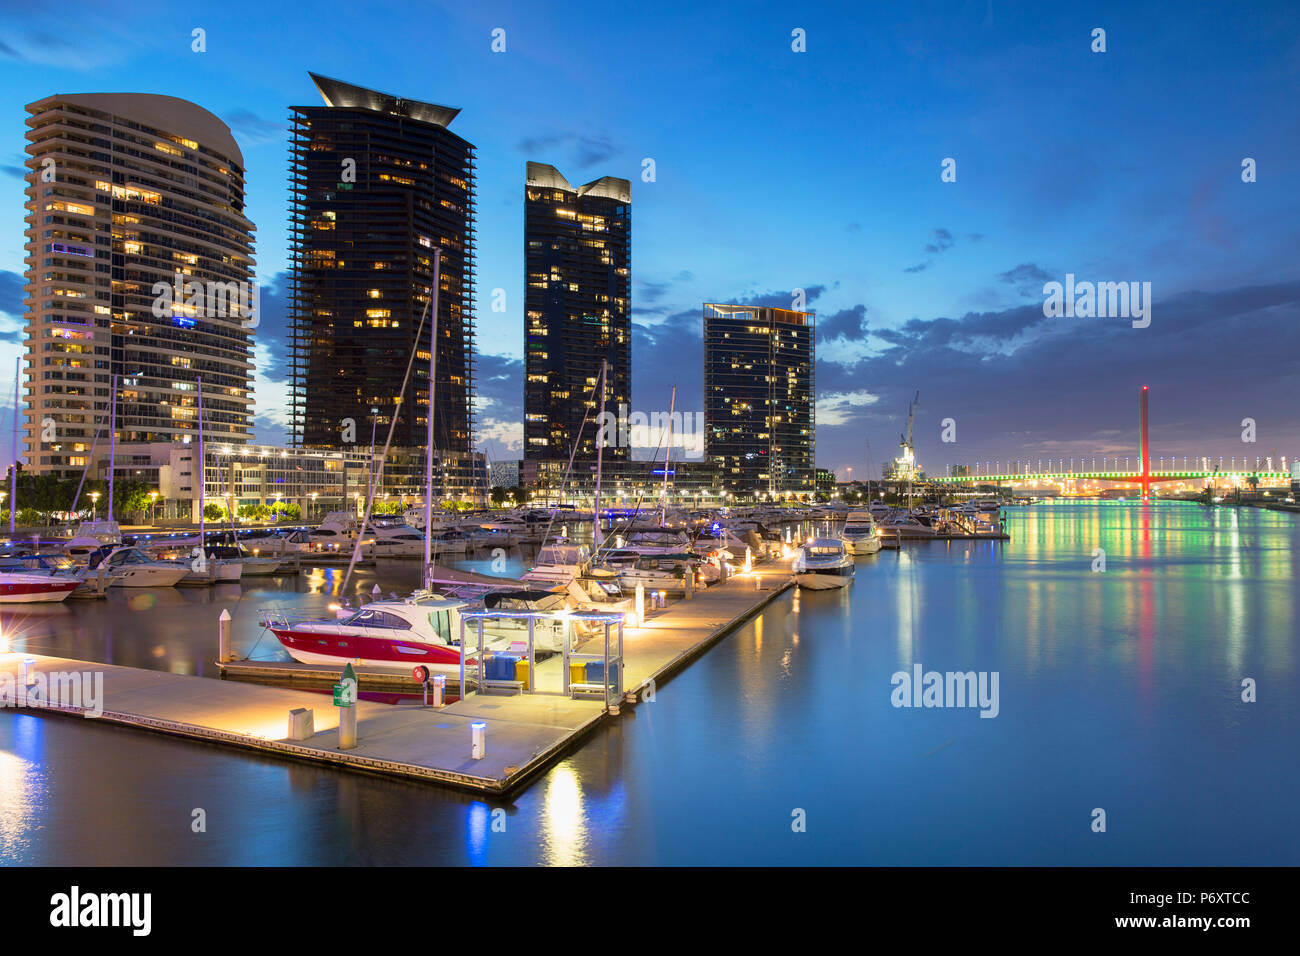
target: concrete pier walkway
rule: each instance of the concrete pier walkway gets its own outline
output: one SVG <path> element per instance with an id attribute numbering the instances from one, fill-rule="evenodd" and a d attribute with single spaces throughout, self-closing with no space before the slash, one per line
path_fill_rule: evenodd
<path id="1" fill-rule="evenodd" d="M 21 653 L 0 654 L 0 675 L 7 675 L 10 688 L 24 684 L 24 659 L 49 687 L 51 674 L 103 672 L 100 720 L 283 756 L 326 763 L 357 770 L 436 782 L 483 793 L 504 794 L 520 786 L 577 742 L 604 719 L 616 719 L 602 700 L 572 699 L 557 693 L 561 685 L 558 657 L 538 664 L 537 693 L 506 695 L 472 693 L 440 710 L 422 707 L 418 701 L 396 705 L 363 701 L 357 702 L 357 747 L 343 751 L 338 748 L 338 710 L 328 694 Z M 650 681 L 661 682 L 792 585 L 788 561 L 777 561 L 648 615 L 644 628 L 625 628 L 624 701 L 634 701 Z M 289 712 L 299 707 L 313 710 L 315 732 L 305 740 L 289 740 Z M 28 710 L 85 715 L 90 702 L 69 703 L 59 705 L 46 702 L 29 705 Z M 471 755 L 471 723 L 486 723 L 486 754 L 479 760 Z M 604 641 L 589 642 L 580 652 L 590 652 Z"/>

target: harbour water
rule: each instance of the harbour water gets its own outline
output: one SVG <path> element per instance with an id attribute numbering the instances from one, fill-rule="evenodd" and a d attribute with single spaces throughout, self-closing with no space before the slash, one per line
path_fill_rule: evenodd
<path id="1" fill-rule="evenodd" d="M 1295 558 L 1300 537 L 1293 515 L 1175 502 L 1049 502 L 1005 512 L 1012 541 L 919 542 L 858 559 L 856 582 L 846 591 L 789 592 L 636 707 L 608 724 L 509 803 L 499 805 L 447 790 L 291 763 L 77 719 L 0 711 L 0 859 L 9 864 L 889 864 L 1300 864 L 1300 833 L 1294 809 L 1300 762 Z M 258 637 L 257 608 L 273 605 L 324 607 L 343 572 L 217 589 L 114 593 L 109 600 L 4 611 L 3 624 L 16 650 L 214 676 L 216 616 L 224 606 L 233 614 L 236 650 L 270 658 L 281 653 L 272 636 Z M 985 719 L 975 707 L 895 707 L 893 674 L 922 670 L 997 674 L 997 716 Z M 405 593 L 415 581 L 411 569 L 378 568 L 350 590 Z M 1256 701 L 1242 702 L 1244 679 L 1254 680 Z M 204 810 L 206 832 L 193 831 L 194 810 Z M 1092 829 L 1098 808 L 1105 810 L 1106 832 Z M 505 573 L 521 570 L 517 551 Z"/>

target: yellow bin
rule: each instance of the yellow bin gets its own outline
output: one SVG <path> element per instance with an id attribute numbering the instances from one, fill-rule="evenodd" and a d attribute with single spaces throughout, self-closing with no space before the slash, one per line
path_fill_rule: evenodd
<path id="1" fill-rule="evenodd" d="M 528 683 L 529 668 L 527 659 L 522 659 L 516 662 L 516 673 L 515 680 L 523 683 L 523 689 L 527 690 L 530 689 Z"/>
<path id="2" fill-rule="evenodd" d="M 586 661 L 570 661 L 570 684 L 586 683 Z"/>

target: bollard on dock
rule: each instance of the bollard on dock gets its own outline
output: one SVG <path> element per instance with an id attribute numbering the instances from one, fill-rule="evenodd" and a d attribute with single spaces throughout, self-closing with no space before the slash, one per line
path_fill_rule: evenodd
<path id="1" fill-rule="evenodd" d="M 218 663 L 230 662 L 234 659 L 231 650 L 230 632 L 231 628 L 231 616 L 228 609 L 223 609 L 219 617 L 218 630 Z"/>
<path id="2" fill-rule="evenodd" d="M 298 741 L 310 739 L 314 734 L 314 711 L 309 708 L 296 708 L 289 711 L 288 730 L 288 739 L 292 741 Z"/>

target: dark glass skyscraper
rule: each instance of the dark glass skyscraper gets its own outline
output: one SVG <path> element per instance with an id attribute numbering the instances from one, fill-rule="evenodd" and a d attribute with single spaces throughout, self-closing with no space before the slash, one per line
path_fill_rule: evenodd
<path id="1" fill-rule="evenodd" d="M 434 447 L 464 454 L 470 451 L 473 377 L 475 226 L 475 147 L 447 129 L 459 110 L 390 95 L 310 74 L 327 105 L 292 107 L 291 203 L 293 420 L 295 443 L 314 448 L 343 445 L 342 421 L 352 419 L 358 442 L 366 442 L 374 407 L 380 436 L 385 435 L 412 351 L 417 353 L 392 442 L 397 447 L 424 448 L 428 408 L 428 325 L 417 344 L 416 335 L 422 314 L 431 297 L 434 249 L 442 249 Z"/>
<path id="2" fill-rule="evenodd" d="M 597 422 L 600 400 L 596 387 L 604 360 L 608 361 L 605 408 L 617 417 L 630 401 L 630 182 L 608 176 L 575 188 L 553 166 L 528 162 L 525 207 L 526 288 L 525 293 L 525 457 L 532 459 L 568 458 L 586 415 L 591 419 L 582 431 L 576 457 L 589 458 L 596 454 Z M 627 457 L 627 449 L 609 446 L 604 454 L 617 458 Z"/>
<path id="3" fill-rule="evenodd" d="M 716 465 L 723 488 L 743 494 L 810 492 L 815 490 L 815 397 L 814 313 L 775 308 L 720 304 L 703 305 L 705 456 Z"/>

